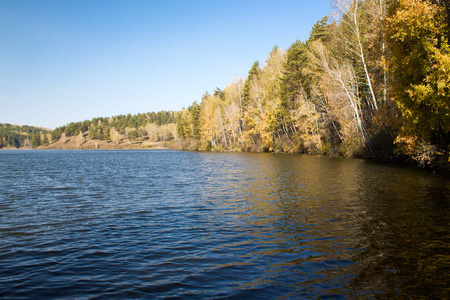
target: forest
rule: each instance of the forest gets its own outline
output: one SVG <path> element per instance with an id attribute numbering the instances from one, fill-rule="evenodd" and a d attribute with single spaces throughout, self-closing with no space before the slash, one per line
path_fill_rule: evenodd
<path id="1" fill-rule="evenodd" d="M 246 77 L 236 77 L 226 86 L 204 94 L 202 98 L 179 111 L 126 115 L 88 120 L 60 127 L 47 134 L 36 131 L 32 146 L 47 145 L 60 139 L 78 135 L 118 143 L 125 139 L 149 139 L 155 141 L 168 141 L 180 149 L 200 150 L 311 153 L 324 155 L 374 158 L 384 160 L 411 160 L 422 166 L 436 166 L 448 168 L 450 160 L 450 2 L 442 0 L 331 0 L 332 12 L 314 25 L 307 40 L 294 42 L 286 51 L 275 45 L 264 62 L 254 61 Z"/>
<path id="2" fill-rule="evenodd" d="M 22 126 L 12 125 L 8 123 L 0 123 L 0 149 L 6 147 L 20 148 L 23 147 L 32 147 L 32 138 L 37 139 L 42 132 L 42 135 L 50 131 L 42 128 L 40 128 L 26 125 Z"/>
<path id="3" fill-rule="evenodd" d="M 194 102 L 189 108 L 181 111 L 178 126 L 178 137 L 198 140 L 198 148 L 205 149 L 315 153 L 336 156 L 369 157 L 385 160 L 412 159 L 422 166 L 431 165 L 447 166 L 449 162 L 450 126 L 450 50 L 449 46 L 450 30 L 450 5 L 448 1 L 413 0 L 332 0 L 332 14 L 318 21 L 312 28 L 309 39 L 305 41 L 295 41 L 286 51 L 275 46 L 264 62 L 255 62 L 249 71 L 247 78 L 236 78 L 223 89 L 216 89 L 212 94 L 206 93 L 199 103 Z"/>
<path id="4" fill-rule="evenodd" d="M 39 133 L 37 138 L 33 139 L 33 147 L 46 146 L 60 140 L 66 140 L 71 137 L 76 137 L 82 141 L 77 144 L 82 145 L 86 135 L 95 140 L 112 142 L 118 144 L 123 140 L 145 139 L 155 141 L 169 141 L 177 139 L 176 120 L 179 113 L 170 111 L 161 111 L 159 112 L 142 113 L 135 115 L 120 115 L 107 118 L 103 117 L 94 118 L 91 120 L 87 120 L 80 122 L 72 122 L 64 126 L 59 127 L 47 134 Z"/>

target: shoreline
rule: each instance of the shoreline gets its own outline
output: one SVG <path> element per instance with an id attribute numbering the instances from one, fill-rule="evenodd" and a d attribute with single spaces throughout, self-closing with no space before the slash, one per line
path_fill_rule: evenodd
<path id="1" fill-rule="evenodd" d="M 365 157 L 355 156 L 351 157 L 343 156 L 332 156 L 315 153 L 289 152 L 275 152 L 253 151 L 246 151 L 242 149 L 232 149 L 228 150 L 220 149 L 200 149 L 187 146 L 179 143 L 179 141 L 163 142 L 126 142 L 122 144 L 118 144 L 110 142 L 96 143 L 91 140 L 79 146 L 72 145 L 74 143 L 62 143 L 59 141 L 46 146 L 40 146 L 36 148 L 28 147 L 22 147 L 18 148 L 10 147 L 0 148 L 0 151 L 4 150 L 21 151 L 40 150 L 44 151 L 49 150 L 166 150 L 189 151 L 207 152 L 228 153 L 259 153 L 282 154 L 289 154 L 312 155 L 326 157 L 361 159 L 367 162 L 371 163 L 387 165 L 395 167 L 401 167 L 418 169 L 423 171 L 450 175 L 450 169 L 443 168 L 438 165 L 430 166 L 432 165 L 420 166 L 415 162 L 410 159 L 406 159 L 399 157 L 395 157 L 389 160 L 384 160 L 371 157 Z"/>

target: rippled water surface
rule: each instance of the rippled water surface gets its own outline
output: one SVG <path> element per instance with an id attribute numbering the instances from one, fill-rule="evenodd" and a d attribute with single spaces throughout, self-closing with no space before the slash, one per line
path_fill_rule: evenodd
<path id="1" fill-rule="evenodd" d="M 180 152 L 174 151 L 0 151 L 0 297 L 10 299 L 18 298 L 123 299 L 142 298 L 205 299 L 224 299 L 383 298 L 450 298 L 449 213 L 450 181 L 445 177 L 415 170 L 378 165 L 358 160 L 296 155 Z"/>

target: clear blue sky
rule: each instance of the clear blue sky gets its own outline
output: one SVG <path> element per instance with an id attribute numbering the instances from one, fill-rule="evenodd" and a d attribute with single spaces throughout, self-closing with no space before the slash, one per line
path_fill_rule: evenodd
<path id="1" fill-rule="evenodd" d="M 329 13 L 328 0 L 258 0 L 250 1 L 221 0 L 177 0 L 142 1 L 130 0 L 117 1 L 75 0 L 0 0 L 0 123 L 40 126 L 54 128 L 72 122 L 121 114 L 131 114 L 164 110 L 178 110 L 200 100 L 205 91 L 213 91 L 216 87 L 223 88 L 237 75 L 245 76 L 255 60 L 264 61 L 275 45 L 287 49 L 295 40 L 306 40 L 314 23 Z"/>

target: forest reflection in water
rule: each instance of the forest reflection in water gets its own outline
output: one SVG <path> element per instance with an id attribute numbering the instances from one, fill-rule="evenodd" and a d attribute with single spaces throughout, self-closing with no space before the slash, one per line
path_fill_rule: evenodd
<path id="1" fill-rule="evenodd" d="M 291 299 L 324 297 L 349 298 L 449 298 L 450 260 L 447 249 L 450 241 L 449 224 L 450 182 L 447 177 L 412 169 L 377 164 L 356 159 L 280 154 L 179 152 L 173 151 L 4 151 L 0 156 L 0 200 L 0 271 L 0 297 L 7 298 L 103 298 L 144 298 Z"/>
<path id="2" fill-rule="evenodd" d="M 298 253 L 298 248 L 304 248 L 303 256 L 283 259 L 273 264 L 270 273 L 298 267 L 298 287 L 313 282 L 303 281 L 301 274 L 308 271 L 308 266 L 313 266 L 315 275 L 314 284 L 321 283 L 329 288 L 336 282 L 336 288 L 326 291 L 340 295 L 374 295 L 387 297 L 404 296 L 447 298 L 450 292 L 446 282 L 450 282 L 450 257 L 448 250 L 450 239 L 450 219 L 448 215 L 450 204 L 450 182 L 444 177 L 414 169 L 383 165 L 355 159 L 289 155 L 251 154 L 238 154 L 243 157 L 242 165 L 246 166 L 243 176 L 233 188 L 239 188 L 245 201 L 237 204 L 231 200 L 225 204 L 235 207 L 235 214 L 245 216 L 250 226 L 259 229 L 258 239 L 276 235 L 278 241 L 290 241 L 291 248 L 281 248 L 274 244 L 272 249 L 252 253 L 259 255 L 265 254 Z M 229 190 L 230 181 L 226 181 L 224 190 Z M 233 175 L 236 171 L 232 168 L 227 171 Z M 321 272 L 320 264 L 326 264 Z M 264 164 L 260 163 L 263 156 Z"/>

